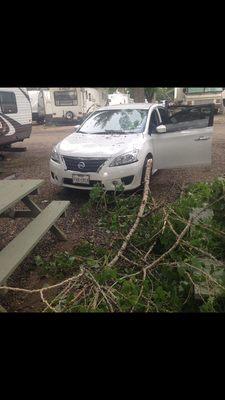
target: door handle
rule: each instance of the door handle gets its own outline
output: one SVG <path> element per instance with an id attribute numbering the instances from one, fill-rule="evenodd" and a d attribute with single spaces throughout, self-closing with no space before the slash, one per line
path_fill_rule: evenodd
<path id="1" fill-rule="evenodd" d="M 198 138 L 194 140 L 196 141 L 209 140 L 210 138 L 211 137 L 201 136 Z"/>

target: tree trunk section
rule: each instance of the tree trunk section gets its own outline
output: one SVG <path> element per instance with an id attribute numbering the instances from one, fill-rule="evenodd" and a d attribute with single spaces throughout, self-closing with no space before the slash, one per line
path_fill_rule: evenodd
<path id="1" fill-rule="evenodd" d="M 126 89 L 121 87 L 119 87 L 118 90 L 119 92 L 125 94 L 126 93 Z"/>
<path id="2" fill-rule="evenodd" d="M 135 87 L 134 89 L 133 87 L 133 94 L 134 102 L 137 103 L 141 103 L 145 102 L 145 89 L 140 87 L 139 89 L 139 87 Z"/>

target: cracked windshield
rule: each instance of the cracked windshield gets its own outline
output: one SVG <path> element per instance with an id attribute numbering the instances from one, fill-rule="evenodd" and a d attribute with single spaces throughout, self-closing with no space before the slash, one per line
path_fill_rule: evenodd
<path id="1" fill-rule="evenodd" d="M 148 110 L 136 109 L 126 109 L 122 110 L 111 110 L 99 112 L 96 113 L 85 122 L 82 127 L 78 132 L 85 133 L 93 134 L 130 133 L 138 133 L 143 132 L 145 127 L 147 118 Z"/>

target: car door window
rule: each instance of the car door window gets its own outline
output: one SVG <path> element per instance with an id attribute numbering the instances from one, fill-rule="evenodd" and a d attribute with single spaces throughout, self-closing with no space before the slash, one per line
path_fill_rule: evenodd
<path id="1" fill-rule="evenodd" d="M 158 108 L 158 109 L 161 119 L 163 125 L 167 125 L 169 122 L 168 112 L 163 108 Z"/>
<path id="2" fill-rule="evenodd" d="M 193 106 L 187 107 L 189 106 L 170 107 L 166 109 L 159 108 L 159 112 L 161 117 L 162 122 L 166 127 L 166 132 L 180 131 L 184 130 L 193 129 L 205 128 L 213 125 L 213 109 L 212 105 L 207 105 L 205 106 Z"/>
<path id="3" fill-rule="evenodd" d="M 156 129 L 157 127 L 160 123 L 157 112 L 156 110 L 153 110 L 150 118 L 149 129 L 149 134 L 156 133 Z"/>

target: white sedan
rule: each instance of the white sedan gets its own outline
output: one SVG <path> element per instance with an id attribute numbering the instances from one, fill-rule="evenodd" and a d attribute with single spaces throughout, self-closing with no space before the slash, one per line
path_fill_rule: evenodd
<path id="1" fill-rule="evenodd" d="M 73 133 L 56 145 L 52 152 L 50 163 L 51 180 L 55 185 L 79 189 L 89 190 L 98 183 L 108 191 L 114 190 L 117 186 L 122 184 L 125 190 L 132 190 L 142 185 L 147 161 L 149 158 L 153 159 L 153 172 L 159 169 L 167 169 L 181 167 L 211 165 L 211 149 L 213 129 L 213 105 L 171 107 L 167 108 L 159 104 L 142 104 L 134 103 L 124 105 L 103 107 L 91 114 Z"/>

